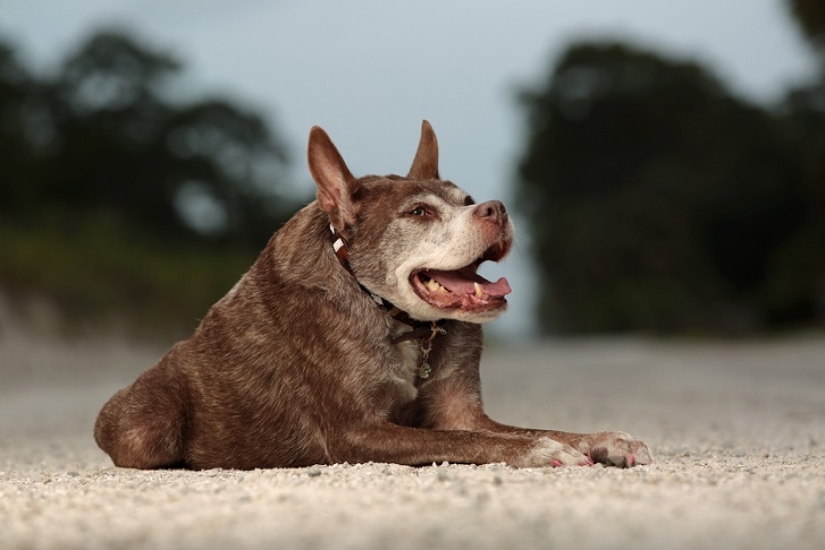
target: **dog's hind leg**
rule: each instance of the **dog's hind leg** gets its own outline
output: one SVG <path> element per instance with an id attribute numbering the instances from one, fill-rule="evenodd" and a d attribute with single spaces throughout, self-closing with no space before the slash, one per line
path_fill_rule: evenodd
<path id="1" fill-rule="evenodd" d="M 112 459 L 116 466 L 143 469 L 183 467 L 183 444 L 187 429 L 185 410 L 186 391 L 170 370 L 164 369 L 161 363 L 143 374 L 130 386 L 116 393 L 104 406 L 97 418 L 94 433 L 96 442 Z"/>

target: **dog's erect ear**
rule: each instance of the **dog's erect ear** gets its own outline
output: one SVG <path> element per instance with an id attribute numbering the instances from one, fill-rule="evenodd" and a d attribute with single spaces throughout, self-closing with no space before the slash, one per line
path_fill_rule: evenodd
<path id="1" fill-rule="evenodd" d="M 352 201 L 352 194 L 357 181 L 347 167 L 342 157 L 326 132 L 318 126 L 314 126 L 310 131 L 308 149 L 308 161 L 310 172 L 317 185 L 317 197 L 320 208 L 327 213 L 333 226 L 340 232 L 347 233 L 346 228 L 355 222 L 355 214 Z"/>
<path id="2" fill-rule="evenodd" d="M 411 179 L 424 180 L 440 179 L 438 169 L 438 145 L 436 136 L 432 127 L 428 121 L 424 120 L 422 123 L 421 135 L 418 149 L 411 168 L 407 177 Z"/>

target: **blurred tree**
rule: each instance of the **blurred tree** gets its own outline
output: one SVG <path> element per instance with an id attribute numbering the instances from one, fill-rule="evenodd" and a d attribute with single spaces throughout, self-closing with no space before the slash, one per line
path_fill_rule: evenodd
<path id="1" fill-rule="evenodd" d="M 17 203 L 26 187 L 12 186 L 10 181 L 31 181 L 30 160 L 31 152 L 25 132 L 24 110 L 31 92 L 31 77 L 17 60 L 13 48 L 9 45 L 0 42 L 0 173 L 6 182 L 0 185 L 0 214 L 8 215 L 12 209 L 12 205 Z"/>
<path id="2" fill-rule="evenodd" d="M 775 267 L 778 274 L 771 293 L 775 300 L 802 301 L 801 293 L 812 285 L 819 291 L 815 306 L 820 318 L 825 318 L 825 254 L 821 251 L 825 250 L 825 2 L 821 0 L 788 0 L 786 4 L 794 19 L 808 39 L 819 62 L 818 72 L 808 84 L 791 89 L 780 107 L 785 131 L 794 145 L 795 162 L 799 166 L 809 201 L 810 220 L 786 248 L 782 261 Z"/>
<path id="3" fill-rule="evenodd" d="M 93 36 L 65 61 L 55 81 L 42 83 L 28 98 L 28 117 L 33 144 L 40 152 L 39 172 L 34 182 L 28 182 L 30 203 L 14 205 L 19 219 L 37 223 L 45 221 L 72 226 L 85 218 L 113 217 L 142 231 L 167 239 L 220 241 L 259 248 L 295 205 L 278 196 L 276 186 L 283 181 L 286 158 L 283 146 L 272 134 L 261 117 L 225 100 L 205 100 L 190 104 L 176 104 L 166 98 L 164 92 L 182 68 L 179 62 L 167 55 L 153 51 L 121 33 L 102 32 Z M 9 186 L 24 185 L 11 180 Z"/>
<path id="4" fill-rule="evenodd" d="M 820 54 L 825 62 L 825 3 L 821 0 L 788 0 L 787 4 L 792 15 L 803 32 L 810 41 L 812 45 Z"/>
<path id="5" fill-rule="evenodd" d="M 809 268 L 805 277 L 794 277 L 795 291 L 776 290 L 777 269 L 791 255 L 798 263 L 815 253 L 814 242 L 797 242 L 814 214 L 789 137 L 777 116 L 732 97 L 718 80 L 697 64 L 672 61 L 625 45 L 574 44 L 561 58 L 543 89 L 523 94 L 522 101 L 528 120 L 527 144 L 519 165 L 518 202 L 530 221 L 542 284 L 539 300 L 540 325 L 543 331 L 580 332 L 639 330 L 749 329 L 789 322 L 811 322 L 823 271 Z"/>
<path id="6" fill-rule="evenodd" d="M 53 78 L 33 78 L 18 61 L 11 46 L 0 43 L 0 245 L 0 287 L 15 301 L 36 294 L 50 299 L 70 318 L 92 319 L 122 313 L 166 329 L 177 324 L 188 325 L 233 284 L 273 233 L 299 205 L 283 196 L 287 158 L 284 146 L 258 114 L 230 100 L 214 98 L 190 102 L 172 100 L 170 91 L 183 70 L 180 62 L 119 32 L 106 31 L 94 34 L 66 58 Z"/>

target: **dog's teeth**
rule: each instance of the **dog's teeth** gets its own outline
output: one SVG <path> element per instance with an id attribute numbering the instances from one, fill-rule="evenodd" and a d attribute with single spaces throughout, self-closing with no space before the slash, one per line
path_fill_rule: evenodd
<path id="1" fill-rule="evenodd" d="M 476 282 L 474 282 L 474 285 L 475 295 L 478 299 L 483 297 L 483 291 L 480 285 Z"/>
<path id="2" fill-rule="evenodd" d="M 430 279 L 423 283 L 426 288 L 431 292 L 436 293 L 445 293 L 450 292 L 434 279 Z"/>
<path id="3" fill-rule="evenodd" d="M 429 279 L 425 284 L 425 287 L 432 292 L 436 292 L 443 288 L 438 282 L 433 279 Z"/>

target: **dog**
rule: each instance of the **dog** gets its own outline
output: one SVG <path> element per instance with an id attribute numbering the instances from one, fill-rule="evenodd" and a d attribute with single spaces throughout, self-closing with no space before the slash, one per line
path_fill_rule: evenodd
<path id="1" fill-rule="evenodd" d="M 130 468 L 251 469 L 341 463 L 388 462 L 414 466 L 436 463 L 504 463 L 517 467 L 605 464 L 624 467 L 651 463 L 649 447 L 624 432 L 578 434 L 504 426 L 487 417 L 482 406 L 479 364 L 482 351 L 482 324 L 499 316 L 506 308 L 510 288 L 505 278 L 491 283 L 476 272 L 482 262 L 503 260 L 513 244 L 513 225 L 503 203 L 493 200 L 477 204 L 467 193 L 439 176 L 437 138 L 428 121 L 423 122 L 418 148 L 408 175 L 354 177 L 324 129 L 312 127 L 308 147 L 309 170 L 317 186 L 317 197 L 276 232 L 249 271 L 210 309 L 190 339 L 175 344 L 161 360 L 105 403 L 95 423 L 95 440 L 117 466 Z"/>

